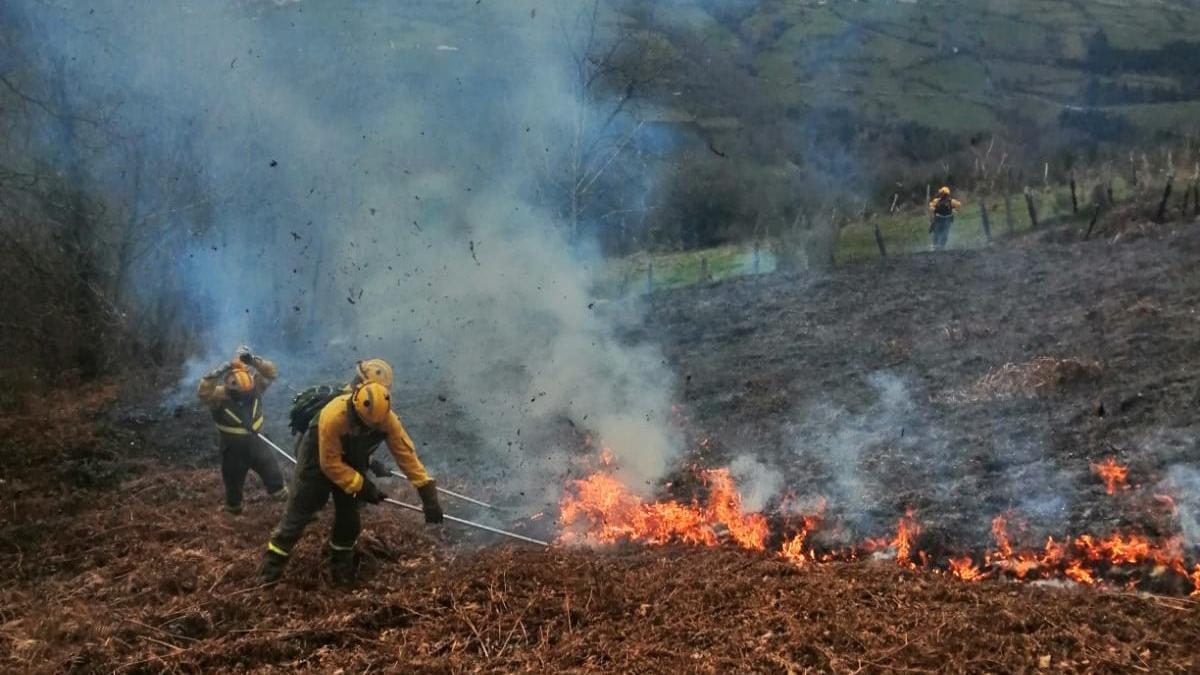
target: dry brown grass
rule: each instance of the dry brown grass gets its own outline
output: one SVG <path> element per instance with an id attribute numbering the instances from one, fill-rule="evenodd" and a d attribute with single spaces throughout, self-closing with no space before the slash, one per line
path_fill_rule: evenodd
<path id="1" fill-rule="evenodd" d="M 1031 361 L 1019 364 L 1007 363 L 991 370 L 967 387 L 951 391 L 946 398 L 955 403 L 970 403 L 1018 398 L 1033 398 L 1050 395 L 1069 382 L 1099 377 L 1103 373 L 1100 364 L 1092 359 L 1040 357 Z"/>

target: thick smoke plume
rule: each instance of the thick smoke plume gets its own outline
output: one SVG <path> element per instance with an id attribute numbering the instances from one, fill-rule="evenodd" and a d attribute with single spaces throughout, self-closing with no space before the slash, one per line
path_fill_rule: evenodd
<path id="1" fill-rule="evenodd" d="M 430 397 L 445 390 L 479 440 L 478 457 L 521 479 L 520 487 L 557 488 L 545 472 L 561 472 L 568 443 L 549 431 L 566 423 L 593 434 L 615 453 L 630 483 L 638 486 L 664 473 L 677 446 L 668 423 L 672 379 L 655 347 L 622 344 L 615 322 L 636 306 L 609 306 L 603 318 L 593 309 L 590 276 L 596 262 L 583 242 L 566 242 L 550 214 L 557 195 L 546 193 L 573 148 L 579 118 L 590 113 L 573 76 L 568 49 L 578 5 L 508 0 L 502 2 L 125 2 L 99 7 L 79 2 L 19 3 L 30 24 L 38 27 L 44 57 L 68 59 L 80 97 L 120 101 L 111 123 L 139 141 L 140 160 L 182 169 L 200 186 L 187 204 L 175 204 L 163 189 L 142 189 L 143 208 L 176 207 L 179 214 L 164 233 L 160 251 L 181 253 L 136 268 L 137 286 L 148 299 L 165 289 L 180 289 L 179 303 L 204 320 L 209 355 L 192 366 L 186 384 L 212 359 L 226 357 L 242 342 L 276 358 L 297 387 L 308 374 L 347 373 L 354 360 L 379 355 L 396 363 L 399 389 Z M 433 469 L 440 468 L 435 444 L 419 440 Z M 129 167 L 113 161 L 114 185 Z"/>

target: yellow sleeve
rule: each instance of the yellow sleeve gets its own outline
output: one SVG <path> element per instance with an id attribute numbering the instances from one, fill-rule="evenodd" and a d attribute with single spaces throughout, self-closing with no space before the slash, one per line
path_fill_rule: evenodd
<path id="1" fill-rule="evenodd" d="M 343 461 L 342 436 L 349 431 L 350 423 L 346 396 L 338 396 L 322 409 L 318 423 L 318 446 L 319 464 L 322 471 L 332 482 L 348 494 L 356 495 L 363 485 L 363 476 Z"/>
<path id="2" fill-rule="evenodd" d="M 433 479 L 429 476 L 420 460 L 416 454 L 414 445 L 409 435 L 396 415 L 392 412 L 387 429 L 387 445 L 400 470 L 407 476 L 413 486 L 418 488 L 430 483 Z"/>
<path id="3" fill-rule="evenodd" d="M 222 375 L 217 371 L 213 371 L 201 378 L 197 390 L 197 395 L 200 401 L 205 405 L 211 408 L 217 407 L 224 401 L 225 397 L 224 386 L 221 384 L 222 380 Z"/>
<path id="4" fill-rule="evenodd" d="M 265 392 L 278 377 L 278 368 L 273 362 L 263 358 L 259 357 L 255 359 L 254 365 L 256 373 L 255 382 L 257 389 L 259 393 Z"/>

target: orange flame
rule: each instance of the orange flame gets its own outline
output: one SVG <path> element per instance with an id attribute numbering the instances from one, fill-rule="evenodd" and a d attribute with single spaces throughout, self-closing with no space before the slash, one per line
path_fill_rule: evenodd
<path id="1" fill-rule="evenodd" d="M 905 516 L 898 521 L 896 537 L 890 544 L 896 549 L 896 560 L 898 564 L 913 567 L 911 556 L 915 537 L 919 535 L 921 528 L 914 516 L 912 509 L 908 509 Z"/>
<path id="2" fill-rule="evenodd" d="M 949 558 L 949 564 L 950 570 L 955 576 L 964 581 L 972 582 L 981 580 L 983 575 L 979 567 L 975 564 L 970 556 L 965 556 L 958 558 Z"/>
<path id="3" fill-rule="evenodd" d="M 595 543 L 611 543 L 624 540 L 658 544 L 673 542 L 713 546 L 718 543 L 717 526 L 722 526 L 741 547 L 753 550 L 763 550 L 768 533 L 767 519 L 760 514 L 744 514 L 740 496 L 727 469 L 702 471 L 701 477 L 709 484 L 709 507 L 670 501 L 647 503 L 627 489 L 620 481 L 608 474 L 596 473 L 573 483 L 574 490 L 566 493 L 560 503 L 560 523 L 564 526 L 563 541 L 589 541 Z"/>
<path id="4" fill-rule="evenodd" d="M 1105 484 L 1107 494 L 1114 495 L 1117 489 L 1128 489 L 1127 479 L 1128 469 L 1126 466 L 1118 465 L 1114 457 L 1108 457 L 1102 462 L 1098 463 L 1094 463 L 1090 466 L 1094 472 L 1101 477 Z"/>
<path id="5" fill-rule="evenodd" d="M 807 535 L 807 530 L 803 530 L 783 543 L 780 553 L 783 557 L 792 562 L 798 565 L 802 565 L 809 561 L 810 557 L 806 555 L 803 548 Z"/>
<path id="6" fill-rule="evenodd" d="M 1020 580 L 1039 578 L 1067 578 L 1085 586 L 1106 583 L 1110 568 L 1143 566 L 1150 577 L 1170 572 L 1188 580 L 1194 588 L 1193 595 L 1200 597 L 1200 563 L 1189 572 L 1181 536 L 1155 539 L 1137 532 L 1120 531 L 1101 536 L 1086 533 L 1060 542 L 1049 536 L 1042 547 L 1020 547 L 1011 533 L 1008 514 L 997 515 L 991 522 L 994 550 L 936 561 L 916 544 L 922 529 L 911 508 L 898 520 L 894 536 L 868 539 L 853 547 L 815 550 L 812 535 L 824 521 L 825 500 L 818 500 L 815 515 L 795 515 L 794 496 L 783 498 L 776 534 L 783 534 L 777 555 L 797 565 L 840 560 L 854 560 L 866 553 L 892 549 L 898 566 L 941 566 L 958 579 L 973 583 L 997 573 Z M 694 469 L 704 487 L 702 499 L 649 501 L 631 492 L 610 474 L 615 458 L 606 448 L 600 452 L 601 471 L 570 483 L 560 503 L 561 542 L 601 544 L 625 541 L 657 545 L 676 543 L 713 547 L 725 542 L 747 550 L 764 551 L 773 531 L 764 514 L 747 512 L 729 469 Z M 1129 587 L 1136 587 L 1143 575 L 1126 576 Z M 1123 473 L 1112 489 L 1124 484 Z M 1019 523 L 1015 532 L 1023 532 L 1025 524 Z M 1158 498 L 1161 503 L 1169 503 L 1170 498 Z"/>
<path id="7" fill-rule="evenodd" d="M 1091 572 L 1083 567 L 1081 561 L 1077 560 L 1072 560 L 1068 565 L 1064 572 L 1067 577 L 1080 584 L 1088 585 L 1092 585 L 1096 583 L 1096 579 Z"/>
<path id="8" fill-rule="evenodd" d="M 1011 557 L 1012 551 L 1009 539 L 1006 531 L 1007 521 L 1003 515 L 996 515 L 992 522 L 991 529 L 1000 557 L 1005 558 Z"/>

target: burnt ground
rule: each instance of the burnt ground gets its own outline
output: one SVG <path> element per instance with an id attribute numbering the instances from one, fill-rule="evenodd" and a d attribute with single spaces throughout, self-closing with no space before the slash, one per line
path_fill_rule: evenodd
<path id="1" fill-rule="evenodd" d="M 1030 239 L 985 251 L 919 255 L 846 268 L 821 278 L 749 278 L 661 295 L 653 303 L 648 333 L 662 340 L 683 382 L 682 397 L 696 425 L 713 437 L 705 463 L 720 463 L 744 452 L 762 459 L 800 497 L 824 496 L 860 535 L 879 535 L 911 506 L 933 533 L 968 546 L 988 538 L 990 518 L 1006 510 L 1029 521 L 1032 537 L 1133 525 L 1152 530 L 1159 524 L 1142 502 L 1154 492 L 1169 492 L 1168 470 L 1200 467 L 1200 226 L 1158 229 L 1141 238 L 1060 244 Z M 1034 395 L 967 401 L 956 395 L 996 368 L 1041 357 L 1097 362 L 1098 372 L 1069 375 Z M 1129 466 L 1133 489 L 1110 498 L 1089 465 L 1111 455 Z"/>
<path id="2" fill-rule="evenodd" d="M 25 413 L 0 418 L 0 669 L 13 672 L 397 671 L 820 672 L 1132 672 L 1193 672 L 1200 605 L 1193 599 L 991 580 L 969 585 L 935 572 L 903 570 L 886 561 L 796 567 L 772 555 L 722 549 L 628 547 L 540 551 L 487 544 L 450 529 L 436 537 L 411 515 L 375 509 L 365 515 L 360 588 L 331 589 L 320 560 L 319 533 L 305 539 L 285 581 L 272 589 L 258 585 L 254 567 L 281 507 L 265 501 L 252 477 L 247 514 L 235 519 L 216 512 L 221 496 L 207 420 L 193 408 L 164 409 L 137 401 L 147 382 L 105 384 L 31 402 Z M 694 432 L 713 439 L 695 454 L 710 466 L 752 453 L 800 497 L 828 497 L 830 510 L 854 535 L 883 534 L 905 508 L 914 507 L 929 536 L 968 546 L 984 538 L 990 516 L 1009 509 L 1036 529 L 1059 532 L 1170 528 L 1151 498 L 1169 472 L 1195 466 L 1200 353 L 1200 227 L 1157 228 L 1140 238 L 1067 244 L 1028 240 L 982 252 L 922 255 L 853 267 L 819 278 L 772 276 L 672 291 L 652 298 L 644 336 L 664 343 Z M 1029 397 L 972 399 L 972 384 L 994 368 L 1046 356 L 1097 361 L 1099 369 L 1053 381 Z M 1089 462 L 1111 455 L 1130 465 L 1133 488 L 1110 498 L 1089 470 Z M 452 411 L 431 415 L 422 438 L 454 434 Z M 1173 494 L 1186 504 L 1195 491 L 1176 484 Z M 313 530 L 328 528 L 328 511 Z"/>

